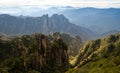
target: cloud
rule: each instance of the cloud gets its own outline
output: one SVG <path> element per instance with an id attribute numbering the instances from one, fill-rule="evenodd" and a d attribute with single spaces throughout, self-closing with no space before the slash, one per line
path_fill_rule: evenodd
<path id="1" fill-rule="evenodd" d="M 41 7 L 50 6 L 66 6 L 81 7 L 94 7 L 103 8 L 107 8 L 111 7 L 120 8 L 120 0 L 0 0 L 0 6 L 27 6 L 25 5 L 30 6 L 37 6 Z"/>
<path id="2" fill-rule="evenodd" d="M 42 9 L 46 10 L 51 7 L 63 8 L 71 6 L 69 7 L 83 7 L 81 8 L 85 7 L 89 7 L 102 8 L 112 8 L 110 7 L 115 8 L 120 8 L 120 1 L 116 0 L 0 0 L 0 14 L 11 14 L 16 15 L 14 14 L 18 15 L 22 14 L 29 15 L 34 14 L 32 13 L 36 14 L 36 12 L 40 12 L 44 14 L 45 13 L 40 11 L 42 11 Z"/>

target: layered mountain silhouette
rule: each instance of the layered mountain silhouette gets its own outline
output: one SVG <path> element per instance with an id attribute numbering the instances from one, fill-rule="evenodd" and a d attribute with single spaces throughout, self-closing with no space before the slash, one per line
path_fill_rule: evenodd
<path id="1" fill-rule="evenodd" d="M 12 8 L 13 11 L 10 13 L 13 15 L 23 15 L 28 16 L 26 15 L 37 17 L 37 16 L 41 16 L 45 14 L 47 14 L 52 15 L 56 13 L 58 14 L 62 14 L 66 17 L 69 18 L 69 19 L 71 22 L 81 26 L 84 27 L 91 29 L 91 30 L 100 34 L 114 30 L 120 31 L 120 8 L 95 8 L 89 7 L 81 8 L 69 7 L 71 6 L 63 7 L 51 7 L 47 9 L 42 9 L 36 6 L 31 7 L 33 6 L 31 6 L 28 10 L 27 8 L 26 10 L 27 6 L 22 6 L 24 7 L 16 7 Z M 2 8 L 1 6 L 1 9 L 11 9 L 10 7 L 4 7 Z M 1 13 L 4 13 L 4 11 L 2 12 L 1 10 Z M 9 10 L 8 11 L 9 13 Z M 116 26 L 118 27 L 115 27 Z"/>
<path id="2" fill-rule="evenodd" d="M 111 30 L 111 31 L 103 33 L 103 34 L 100 35 L 104 37 L 106 36 L 115 34 L 119 32 L 120 32 L 120 31 L 116 30 Z"/>
<path id="3" fill-rule="evenodd" d="M 91 29 L 93 31 L 98 32 L 96 33 L 100 34 L 114 30 L 120 31 L 120 19 L 119 21 L 120 17 L 120 8 L 105 8 L 107 9 L 103 8 L 92 8 L 89 7 L 85 8 L 78 8 L 74 9 L 76 8 L 70 9 L 66 9 L 64 12 L 63 10 L 63 14 L 67 17 L 68 17 L 71 22 L 84 27 Z"/>
<path id="4" fill-rule="evenodd" d="M 51 32 L 63 32 L 68 33 L 74 35 L 80 35 L 83 40 L 89 39 L 93 37 L 94 33 L 91 31 L 89 29 L 78 26 L 70 22 L 69 21 L 64 15 L 61 15 L 55 14 L 50 17 L 48 15 L 44 15 L 40 17 L 34 17 L 20 16 L 16 17 L 18 16 L 13 16 L 6 14 L 1 14 L 0 17 L 0 32 L 2 32 L 9 35 L 24 34 L 31 34 L 36 32 L 40 32 L 46 34 L 50 33 Z"/>

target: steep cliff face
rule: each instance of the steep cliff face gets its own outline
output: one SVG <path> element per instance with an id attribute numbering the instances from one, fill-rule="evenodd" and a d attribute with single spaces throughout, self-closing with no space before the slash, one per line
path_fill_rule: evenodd
<path id="1" fill-rule="evenodd" d="M 1 59 L 0 60 L 0 72 L 16 73 L 21 72 L 28 73 L 26 72 L 31 72 L 33 70 L 38 71 L 44 73 L 56 73 L 56 71 L 63 72 L 69 67 L 69 61 L 68 63 L 69 57 L 67 52 L 68 48 L 65 42 L 60 38 L 56 38 L 48 40 L 50 38 L 46 36 L 41 34 L 36 34 L 34 35 L 25 35 L 20 37 L 12 38 L 12 39 L 7 41 L 1 40 L 0 41 L 0 50 L 1 50 L 0 54 Z"/>

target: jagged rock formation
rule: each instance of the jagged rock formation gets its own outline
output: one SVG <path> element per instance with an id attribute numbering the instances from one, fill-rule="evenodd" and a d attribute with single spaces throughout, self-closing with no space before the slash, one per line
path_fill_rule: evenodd
<path id="1" fill-rule="evenodd" d="M 70 35 L 66 33 L 61 33 L 57 32 L 55 33 L 51 33 L 50 32 L 49 37 L 54 38 L 61 37 L 65 42 L 68 46 L 68 53 L 70 57 L 76 56 L 79 52 L 79 50 L 81 47 L 83 43 L 81 37 L 79 35 L 73 36 Z"/>
<path id="2" fill-rule="evenodd" d="M 13 38 L 10 40 L 6 41 L 4 40 L 0 40 L 0 58 L 1 56 L 0 63 L 0 72 L 6 73 L 4 72 L 13 73 L 18 73 L 23 72 L 21 73 L 26 73 L 34 71 L 37 71 L 43 73 L 52 73 L 61 72 L 61 73 L 65 71 L 69 66 L 69 61 L 68 63 L 69 57 L 67 52 L 68 48 L 66 44 L 61 38 L 57 38 L 51 39 L 48 37 L 42 34 L 37 34 L 33 35 L 25 35 L 18 37 Z M 51 40 L 48 40 L 49 39 Z"/>
<path id="3" fill-rule="evenodd" d="M 73 67 L 74 65 L 75 69 L 71 69 L 67 72 L 65 73 L 74 73 L 78 72 L 83 73 L 106 73 L 104 72 L 111 73 L 118 73 L 120 69 L 120 44 L 119 46 L 120 42 L 120 33 L 119 33 L 115 35 L 110 35 L 107 37 L 103 39 L 100 39 L 89 41 L 80 49 L 80 53 L 76 57 L 73 62 Z"/>
<path id="4" fill-rule="evenodd" d="M 93 32 L 88 29 L 78 26 L 72 23 L 63 15 L 61 15 L 55 14 L 50 17 L 48 15 L 44 15 L 40 17 L 19 17 L 18 15 L 18 17 L 5 14 L 1 14 L 0 17 L 0 32 L 2 32 L 6 34 L 12 35 L 19 34 L 32 34 L 36 32 L 40 32 L 46 34 L 50 33 L 51 32 L 63 32 L 68 33 L 74 35 L 80 35 L 83 40 L 86 40 L 92 38 L 91 36 L 93 36 Z"/>

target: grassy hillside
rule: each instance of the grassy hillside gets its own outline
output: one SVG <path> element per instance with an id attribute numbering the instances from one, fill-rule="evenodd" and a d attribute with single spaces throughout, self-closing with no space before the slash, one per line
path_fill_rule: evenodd
<path id="1" fill-rule="evenodd" d="M 119 73 L 120 71 L 120 33 L 117 33 L 119 34 L 107 36 L 106 38 L 100 39 L 89 41 L 80 49 L 80 52 L 78 56 L 76 56 L 76 58 L 71 62 L 74 67 L 74 68 L 69 69 L 66 73 Z"/>

